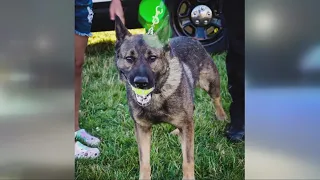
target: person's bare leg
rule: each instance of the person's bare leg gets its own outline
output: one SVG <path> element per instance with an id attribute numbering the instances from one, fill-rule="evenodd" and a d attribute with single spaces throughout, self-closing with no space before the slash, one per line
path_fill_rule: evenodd
<path id="1" fill-rule="evenodd" d="M 83 36 L 75 35 L 75 131 L 77 131 L 80 129 L 79 124 L 79 110 L 81 94 L 82 84 L 82 66 L 84 62 L 85 51 L 87 46 L 88 38 L 87 36 Z"/>
<path id="2" fill-rule="evenodd" d="M 93 146 L 97 146 L 100 142 L 100 140 L 86 132 L 84 129 L 80 129 L 79 124 L 79 111 L 81 95 L 82 83 L 82 66 L 84 62 L 85 55 L 85 51 L 87 46 L 88 38 L 91 34 L 90 34 L 92 18 L 93 18 L 92 3 L 87 6 L 82 6 L 80 2 L 75 1 L 76 8 L 75 13 L 75 44 L 74 42 L 75 50 L 75 99 L 74 121 L 75 125 L 75 140 L 80 140 L 87 145 L 82 144 L 81 142 L 77 141 L 75 143 L 75 158 L 95 158 L 99 156 L 100 152 L 98 148 L 94 148 L 86 146 L 86 145 Z"/>
<path id="3" fill-rule="evenodd" d="M 100 140 L 86 132 L 84 129 L 80 129 L 79 124 L 79 111 L 81 95 L 82 83 L 82 66 L 84 62 L 85 52 L 87 46 L 88 38 L 87 36 L 81 36 L 76 34 L 75 37 L 75 120 L 74 118 L 75 124 L 75 130 L 76 138 L 81 140 L 85 142 L 85 144 L 92 146 L 97 146 L 100 142 Z"/>

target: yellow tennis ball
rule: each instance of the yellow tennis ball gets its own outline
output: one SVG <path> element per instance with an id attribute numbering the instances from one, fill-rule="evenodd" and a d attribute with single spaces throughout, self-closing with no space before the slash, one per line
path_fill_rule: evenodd
<path id="1" fill-rule="evenodd" d="M 131 86 L 132 90 L 136 93 L 135 94 L 142 96 L 146 96 L 151 93 L 154 89 L 155 88 L 146 89 L 146 90 L 133 87 L 134 86 Z"/>

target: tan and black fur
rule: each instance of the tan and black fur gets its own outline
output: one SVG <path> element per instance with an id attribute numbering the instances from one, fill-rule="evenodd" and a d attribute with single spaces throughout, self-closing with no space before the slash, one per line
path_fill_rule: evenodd
<path id="1" fill-rule="evenodd" d="M 140 179 L 151 179 L 150 153 L 151 135 L 151 129 L 153 124 L 165 122 L 171 124 L 177 128 L 173 133 L 179 135 L 182 147 L 183 161 L 183 179 L 195 179 L 194 170 L 194 122 L 193 118 L 194 106 L 194 88 L 198 85 L 207 92 L 211 97 L 216 110 L 216 115 L 219 120 L 227 119 L 221 103 L 220 92 L 220 77 L 216 66 L 210 56 L 199 42 L 187 37 L 178 37 L 171 39 L 168 43 L 162 44 L 156 35 L 131 35 L 118 17 L 116 17 L 115 26 L 117 39 L 116 46 L 116 53 L 115 62 L 121 76 L 121 80 L 125 80 L 130 113 L 135 123 L 135 132 L 139 150 L 140 164 Z M 155 87 L 150 104 L 146 106 L 142 106 L 137 103 L 135 94 L 131 89 L 131 85 L 138 86 L 141 88 L 146 88 Z M 136 83 L 137 77 L 145 80 L 143 84 Z"/>

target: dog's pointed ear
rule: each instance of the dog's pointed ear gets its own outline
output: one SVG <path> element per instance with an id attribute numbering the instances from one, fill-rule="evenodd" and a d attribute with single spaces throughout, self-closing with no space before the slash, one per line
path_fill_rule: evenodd
<path id="1" fill-rule="evenodd" d="M 116 14 L 115 19 L 115 24 L 116 38 L 118 43 L 122 43 L 126 36 L 131 36 L 131 34 L 125 26 L 119 17 Z"/>

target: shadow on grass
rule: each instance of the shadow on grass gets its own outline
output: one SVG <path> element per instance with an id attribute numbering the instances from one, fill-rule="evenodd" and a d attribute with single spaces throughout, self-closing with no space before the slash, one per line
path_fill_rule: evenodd
<path id="1" fill-rule="evenodd" d="M 90 56 L 98 56 L 105 53 L 112 53 L 114 52 L 114 48 L 115 42 L 110 40 L 106 41 L 100 42 L 97 43 L 91 44 L 88 45 L 86 50 L 86 54 Z"/>

